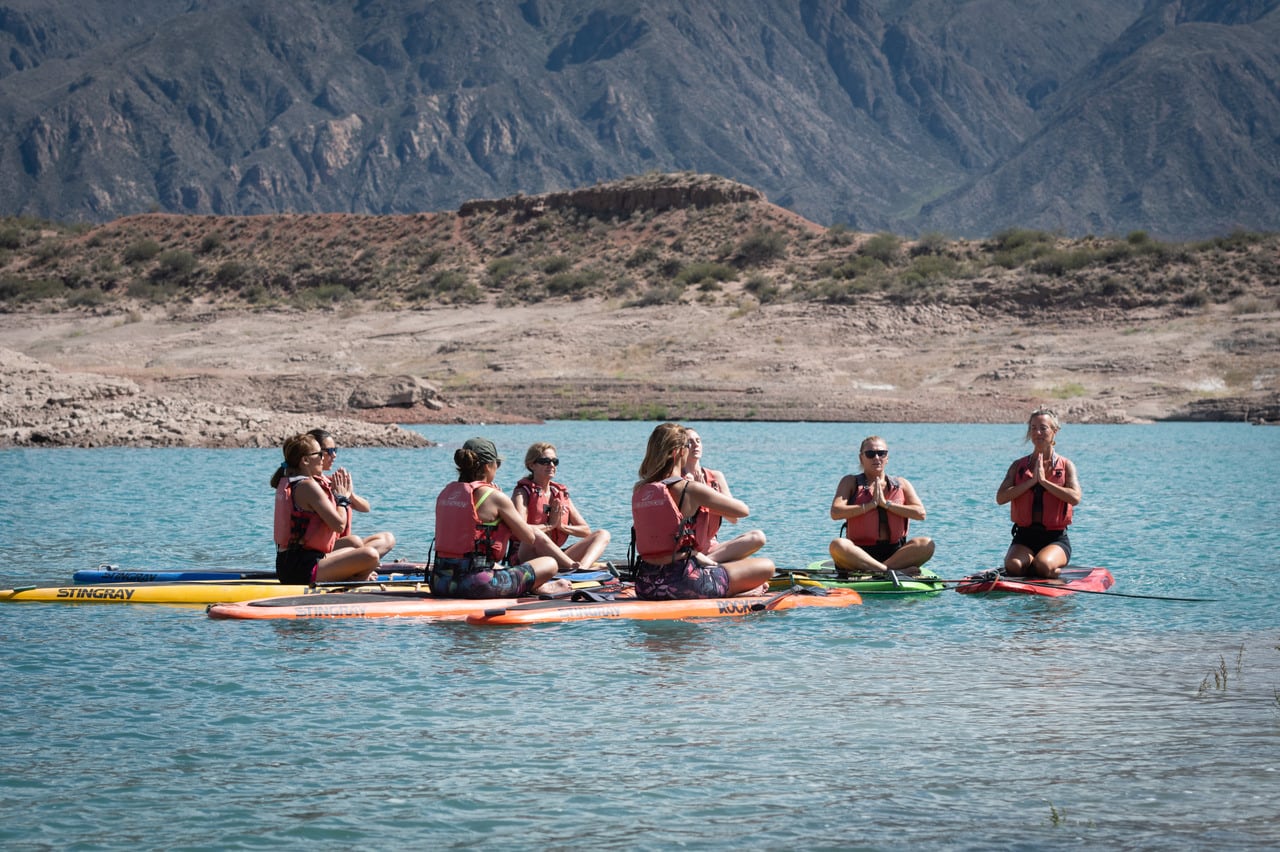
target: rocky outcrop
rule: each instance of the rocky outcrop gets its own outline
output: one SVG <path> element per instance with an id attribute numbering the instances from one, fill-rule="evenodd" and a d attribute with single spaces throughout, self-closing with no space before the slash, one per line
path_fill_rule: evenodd
<path id="1" fill-rule="evenodd" d="M 1257 424 L 1280 424 L 1280 394 L 1273 394 L 1264 399 L 1237 397 L 1208 398 L 1197 400 L 1187 404 L 1165 419 L 1172 421 L 1213 422 L 1249 422 Z"/>
<path id="2" fill-rule="evenodd" d="M 468 201 L 459 208 L 459 216 L 467 216 L 482 213 L 517 214 L 531 216 L 551 211 L 577 211 L 597 216 L 628 215 L 635 212 L 690 208 L 704 208 L 716 205 L 744 202 L 762 202 L 766 200 L 763 193 L 749 186 L 708 175 L 663 175 L 655 178 L 635 178 L 582 189 L 529 196 L 517 195 L 501 199 Z"/>
<path id="3" fill-rule="evenodd" d="M 433 445 L 426 437 L 393 425 L 379 425 L 344 417 L 318 416 L 318 412 L 281 410 L 244 404 L 246 394 L 211 394 L 209 385 L 175 384 L 158 393 L 129 379 L 86 373 L 65 372 L 11 350 L 0 349 L 0 446 L 132 447 L 279 447 L 287 437 L 320 425 L 341 437 L 344 445 L 409 447 Z M 405 398 L 407 383 L 390 380 L 384 389 L 375 385 L 364 398 L 369 401 Z M 220 403 L 214 399 L 235 399 L 237 403 Z M 422 388 L 415 388 L 420 403 Z"/>

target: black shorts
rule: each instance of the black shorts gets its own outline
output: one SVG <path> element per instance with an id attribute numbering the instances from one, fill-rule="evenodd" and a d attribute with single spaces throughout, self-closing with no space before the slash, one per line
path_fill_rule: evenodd
<path id="1" fill-rule="evenodd" d="M 1069 563 L 1072 552 L 1070 541 L 1066 530 L 1049 530 L 1040 525 L 1033 525 L 1029 527 L 1020 527 L 1015 524 L 1012 528 L 1012 543 L 1027 547 L 1033 554 L 1037 554 L 1045 547 L 1051 544 L 1056 544 L 1063 550 Z"/>
<path id="2" fill-rule="evenodd" d="M 277 553 L 275 570 L 277 579 L 281 584 L 300 585 L 315 585 L 318 562 L 326 555 L 322 552 L 299 548 L 292 548 Z"/>
<path id="3" fill-rule="evenodd" d="M 903 547 L 905 540 L 891 541 L 877 542 L 873 544 L 863 545 L 857 545 L 873 559 L 882 563 Z"/>

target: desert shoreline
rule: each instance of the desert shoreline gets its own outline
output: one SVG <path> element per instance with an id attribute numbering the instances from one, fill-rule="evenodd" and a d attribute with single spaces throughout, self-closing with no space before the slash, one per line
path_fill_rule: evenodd
<path id="1" fill-rule="evenodd" d="M 287 435 L 322 423 L 350 445 L 423 446 L 431 442 L 398 423 L 534 423 L 558 419 L 706 420 L 867 422 L 1017 423 L 1036 405 L 1052 405 L 1068 423 L 1148 423 L 1167 419 L 1276 421 L 1278 402 L 1274 389 L 1244 395 L 1215 392 L 1231 362 L 1213 363 L 1223 339 L 1269 319 L 1203 311 L 1196 317 L 1083 315 L 1068 325 L 1030 326 L 1018 319 L 982 316 L 972 309 L 940 306 L 852 307 L 796 304 L 761 307 L 745 315 L 712 305 L 623 307 L 600 299 L 502 307 L 479 305 L 413 310 L 256 311 L 196 305 L 128 313 L 69 311 L 0 315 L 0 446 L 277 446 Z"/>

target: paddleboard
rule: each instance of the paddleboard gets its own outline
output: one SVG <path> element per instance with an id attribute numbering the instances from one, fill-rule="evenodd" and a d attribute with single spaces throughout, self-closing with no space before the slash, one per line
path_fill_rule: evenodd
<path id="1" fill-rule="evenodd" d="M 283 585 L 274 580 L 242 580 L 238 581 L 197 581 L 182 583 L 124 583 L 93 585 L 49 586 L 32 586 L 0 590 L 0 602 L 119 603 L 177 604 L 205 604 L 251 600 L 277 596 L 295 596 L 325 594 L 334 588 L 329 586 Z M 342 584 L 340 588 L 351 589 L 352 585 Z M 379 588 L 375 584 L 368 588 Z"/>
<path id="2" fill-rule="evenodd" d="M 1102 592 L 1114 586 L 1114 576 L 1106 569 L 1101 567 L 1069 566 L 1061 570 L 1060 582 L 1002 575 L 994 577 L 989 573 L 976 574 L 961 581 L 955 586 L 956 591 L 965 594 L 1027 594 L 1052 597 L 1069 595 L 1076 591 Z"/>
<path id="3" fill-rule="evenodd" d="M 471 599 L 436 598 L 424 591 L 399 590 L 334 592 L 318 597 L 313 595 L 262 599 L 240 602 L 215 604 L 208 607 L 207 613 L 211 618 L 253 620 L 283 619 L 384 618 L 390 617 L 456 619 L 496 607 L 507 607 L 538 600 L 535 598 Z"/>
<path id="4" fill-rule="evenodd" d="M 922 567 L 917 575 L 896 574 L 896 580 L 882 575 L 852 574 L 845 577 L 838 577 L 833 561 L 828 559 L 811 563 L 805 570 L 797 572 L 780 572 L 770 579 L 770 589 L 786 588 L 794 582 L 803 585 L 812 585 L 830 588 L 847 588 L 855 590 L 862 596 L 882 597 L 934 595 L 947 589 L 939 576 L 927 567 Z"/>
<path id="5" fill-rule="evenodd" d="M 707 599 L 656 601 L 622 598 L 611 601 L 582 601 L 560 600 L 540 601 L 509 606 L 493 606 L 482 612 L 468 615 L 467 622 L 474 625 L 514 625 L 599 619 L 671 620 L 741 616 L 773 609 L 788 610 L 803 607 L 846 607 L 861 603 L 861 596 L 853 589 L 828 589 L 824 595 L 795 592 Z"/>
<path id="6" fill-rule="evenodd" d="M 95 569 L 86 569 L 74 572 L 73 583 L 82 584 L 181 582 L 220 580 L 226 581 L 241 580 L 275 580 L 275 570 L 223 569 L 191 570 L 179 569 L 127 570 L 111 565 L 104 564 Z M 379 579 L 384 582 L 404 579 L 410 577 L 423 575 L 425 563 L 399 562 L 384 562 L 380 567 Z"/>

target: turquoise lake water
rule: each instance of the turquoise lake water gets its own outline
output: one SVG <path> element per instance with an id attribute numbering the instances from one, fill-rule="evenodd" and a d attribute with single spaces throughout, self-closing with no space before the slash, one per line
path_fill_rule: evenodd
<path id="1" fill-rule="evenodd" d="M 1085 493 L 1072 533 L 1076 564 L 1109 566 L 1119 593 L 1149 597 L 987 598 L 954 594 L 692 622 L 590 622 L 502 629 L 415 620 L 214 622 L 199 608 L 128 605 L 0 604 L 0 844 L 9 849 L 378 848 L 847 849 L 1252 848 L 1280 846 L 1280 495 L 1280 429 L 1239 424 L 1067 425 L 1058 449 L 1077 464 Z M 119 450 L 0 450 L 7 514 L 0 587 L 68 581 L 77 568 L 269 567 L 273 450 Z M 998 565 L 1008 541 L 1008 514 L 993 498 L 1010 460 L 1026 452 L 1020 425 L 698 424 L 708 466 L 723 470 L 770 542 L 762 553 L 793 569 L 825 556 L 831 495 L 865 435 L 882 435 L 891 449 L 889 472 L 912 480 L 930 515 L 911 529 L 938 542 L 933 568 L 949 579 Z M 391 556 L 420 561 L 430 545 L 434 496 L 453 477 L 452 450 L 475 433 L 492 437 L 507 458 L 498 480 L 509 492 L 531 441 L 552 440 L 565 464 L 559 474 L 590 523 L 614 532 L 609 558 L 625 559 L 630 491 L 652 423 L 549 423 L 536 426 L 418 427 L 443 447 L 414 450 L 345 449 L 339 457 L 375 510 L 356 519 L 356 531 L 393 530 L 401 543 Z M 1215 597 L 1197 604 L 1154 597 Z"/>

